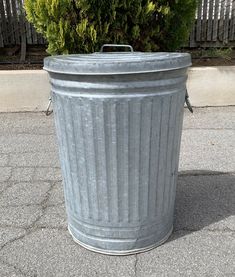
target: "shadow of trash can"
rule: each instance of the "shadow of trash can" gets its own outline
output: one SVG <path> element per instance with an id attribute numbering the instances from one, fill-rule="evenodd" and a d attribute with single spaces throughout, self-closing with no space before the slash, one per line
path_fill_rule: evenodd
<path id="1" fill-rule="evenodd" d="M 113 255 L 124 255 L 137 253 L 149 250 L 165 242 L 172 232 L 174 208 L 184 105 L 186 89 L 187 69 L 191 64 L 191 56 L 186 53 L 170 53 L 158 52 L 154 53 L 134 52 L 131 46 L 119 45 L 114 47 L 128 47 L 130 51 L 116 52 L 102 52 L 108 45 L 104 45 L 101 52 L 90 54 L 66 55 L 47 57 L 44 61 L 44 68 L 50 74 L 51 91 L 63 178 L 64 190 L 69 232 L 77 243 L 88 249 L 101 253 Z"/>

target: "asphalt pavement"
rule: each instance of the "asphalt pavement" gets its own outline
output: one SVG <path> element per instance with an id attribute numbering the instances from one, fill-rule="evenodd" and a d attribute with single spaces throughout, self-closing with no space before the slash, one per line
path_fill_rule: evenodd
<path id="1" fill-rule="evenodd" d="M 107 256 L 91 252 L 74 243 L 67 230 L 66 217 L 62 185 L 62 180 L 57 151 L 53 119 L 53 115 L 47 117 L 42 113 L 0 113 L 0 277 L 21 277 L 25 276 L 34 277 L 97 277 L 124 277 L 135 276 L 139 277 L 184 276 L 235 276 L 235 107 L 197 108 L 192 115 L 185 109 L 184 127 L 182 138 L 180 163 L 176 203 L 174 232 L 168 241 L 160 247 L 145 253 L 123 257 Z"/>

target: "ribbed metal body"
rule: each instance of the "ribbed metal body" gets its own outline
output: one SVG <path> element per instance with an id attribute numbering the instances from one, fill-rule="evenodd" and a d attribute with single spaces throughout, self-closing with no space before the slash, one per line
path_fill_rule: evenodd
<path id="1" fill-rule="evenodd" d="M 157 246 L 168 238 L 172 230 L 179 154 L 183 115 L 183 110 L 186 87 L 186 67 L 162 72 L 158 72 L 97 76 L 87 75 L 65 74 L 50 72 L 52 95 L 56 127 L 60 152 L 60 157 L 64 182 L 64 189 L 69 228 L 74 239 L 85 247 L 102 253 L 119 255 L 140 252 Z"/>

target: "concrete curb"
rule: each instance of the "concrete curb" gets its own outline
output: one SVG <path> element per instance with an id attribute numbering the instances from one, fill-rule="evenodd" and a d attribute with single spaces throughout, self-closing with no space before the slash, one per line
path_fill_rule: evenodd
<path id="1" fill-rule="evenodd" d="M 16 70 L 14 71 L 0 71 L 0 112 L 10 112 L 33 111 L 43 111 L 46 109 L 50 92 L 50 87 L 47 73 L 42 70 Z M 187 86 L 191 102 L 193 106 L 220 106 L 235 105 L 235 66 L 220 66 L 216 67 L 195 67 L 189 69 L 189 76 Z"/>
<path id="2" fill-rule="evenodd" d="M 41 111 L 45 110 L 48 103 L 48 99 L 50 91 L 50 86 L 47 72 L 40 70 L 14 70 L 12 71 L 0 71 L 0 112 L 10 112 L 33 111 Z"/>
<path id="3" fill-rule="evenodd" d="M 194 67 L 190 68 L 187 86 L 191 102 L 193 106 L 220 106 L 235 105 L 235 66 L 214 66 L 212 67 Z"/>

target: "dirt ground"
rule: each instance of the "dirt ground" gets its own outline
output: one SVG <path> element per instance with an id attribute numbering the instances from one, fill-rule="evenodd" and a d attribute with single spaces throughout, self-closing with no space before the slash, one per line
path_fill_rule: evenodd
<path id="1" fill-rule="evenodd" d="M 15 46 L 10 48 L 0 48 L 0 70 L 35 70 L 43 68 L 43 60 L 47 55 L 45 47 L 35 46 L 28 47 L 27 52 L 26 59 L 24 62 L 20 62 L 20 47 Z M 216 51 L 196 49 L 183 49 L 182 51 L 191 53 L 192 57 L 192 63 L 194 67 L 203 66 L 235 66 L 235 49 L 231 50 L 228 55 L 226 51 L 218 52 L 219 54 L 218 56 Z"/>
<path id="2" fill-rule="evenodd" d="M 230 59 L 222 58 L 211 58 L 207 57 L 209 58 L 193 58 L 192 61 L 192 66 L 198 67 L 199 66 L 234 66 L 235 64 L 235 60 L 234 58 Z"/>

